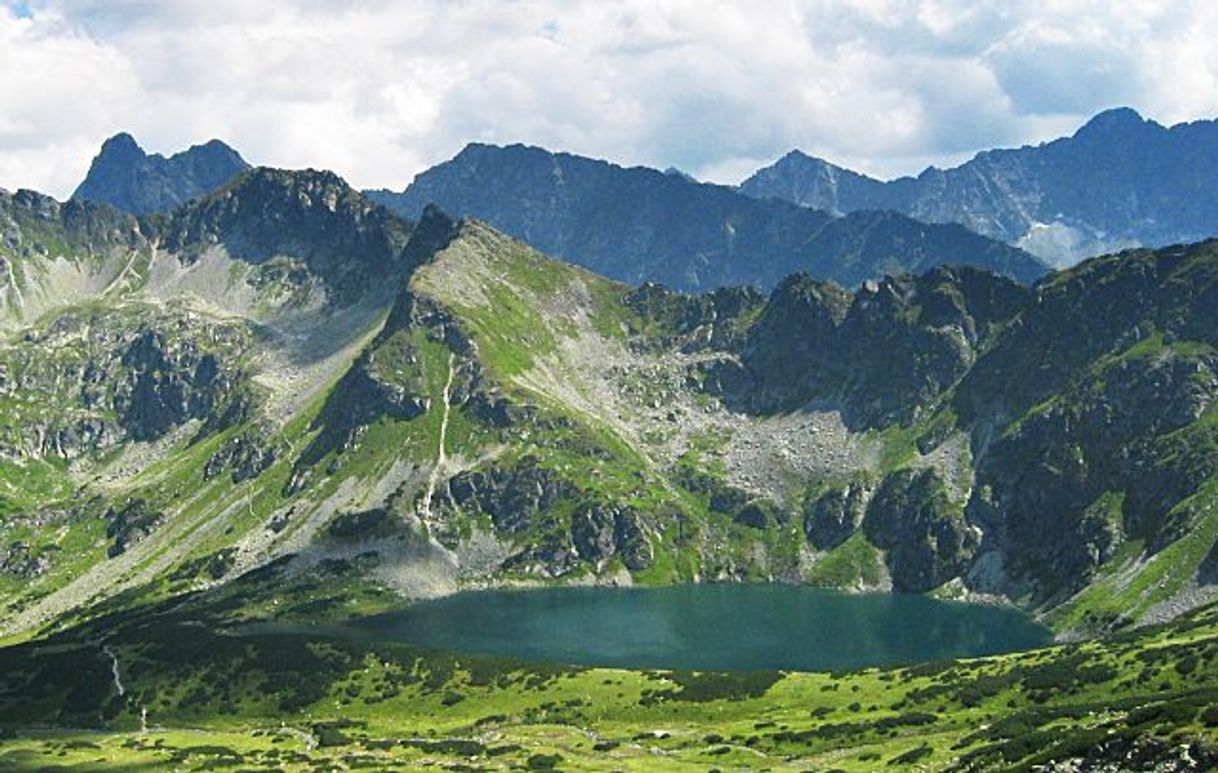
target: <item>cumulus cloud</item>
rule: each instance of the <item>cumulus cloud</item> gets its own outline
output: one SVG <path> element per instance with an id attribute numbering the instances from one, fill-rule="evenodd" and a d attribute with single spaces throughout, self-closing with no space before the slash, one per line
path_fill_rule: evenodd
<path id="1" fill-rule="evenodd" d="M 748 0 L 289 0 L 273 3 L 222 0 L 0 0 L 0 185 L 34 187 L 65 197 L 83 175 L 101 140 L 118 130 L 130 130 L 149 150 L 169 152 L 219 136 L 258 164 L 333 168 L 358 186 L 402 188 L 417 172 L 456 153 L 467 141 L 524 142 L 636 164 L 677 167 L 725 183 L 795 147 L 880 176 L 917 172 L 923 165 L 956 163 L 982 148 L 1044 140 L 1071 131 L 1097 110 L 1125 103 L 1165 123 L 1218 115 L 1218 52 L 1207 37 L 1218 25 L 1218 7 L 1206 1 L 1131 0 L 1118 5 L 1087 0 Z"/>

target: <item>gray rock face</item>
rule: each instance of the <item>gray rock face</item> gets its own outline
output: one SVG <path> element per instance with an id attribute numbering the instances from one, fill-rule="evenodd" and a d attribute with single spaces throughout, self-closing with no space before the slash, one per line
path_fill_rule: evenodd
<path id="1" fill-rule="evenodd" d="M 69 460 L 131 440 L 154 441 L 193 419 L 201 422 L 200 434 L 219 430 L 243 420 L 255 404 L 247 373 L 240 362 L 252 341 L 242 324 L 218 324 L 181 311 L 132 308 L 122 311 L 83 308 L 63 314 L 47 327 L 29 332 L 0 350 L 0 396 L 14 402 L 12 410 L 23 431 L 0 437 L 0 452 L 16 458 L 55 456 Z"/>
<path id="2" fill-rule="evenodd" d="M 654 559 L 652 549 L 640 524 L 639 516 L 628 508 L 624 508 L 614 505 L 586 505 L 577 510 L 572 517 L 571 534 L 573 544 L 580 558 L 592 562 L 600 562 L 618 554 L 629 569 L 636 571 L 649 567 Z"/>
<path id="3" fill-rule="evenodd" d="M 119 133 L 105 142 L 99 154 L 93 161 L 86 177 L 73 194 L 73 200 L 103 203 L 136 215 L 170 211 L 193 199 L 210 193 L 221 188 L 250 167 L 237 152 L 217 139 L 168 157 L 146 154 L 129 134 Z"/>
<path id="4" fill-rule="evenodd" d="M 989 330 L 1015 316 L 1032 296 L 1027 289 L 1011 281 L 974 269 L 941 267 L 921 276 L 867 282 L 853 294 L 803 275 L 788 278 L 776 290 L 738 345 L 739 360 L 710 363 L 700 375 L 704 388 L 741 410 L 763 414 L 795 408 L 813 400 L 838 402 L 849 425 L 866 429 L 912 418 L 970 369 Z"/>
<path id="5" fill-rule="evenodd" d="M 441 526 L 440 540 L 449 539 L 455 545 L 455 535 L 444 530 L 459 518 L 488 518 L 496 531 L 507 538 L 518 540 L 518 550 L 503 563 L 508 571 L 540 572 L 546 576 L 560 576 L 574 570 L 581 562 L 599 566 L 616 556 L 630 569 L 636 571 L 650 567 L 654 561 L 654 553 L 643 526 L 645 517 L 628 506 L 587 498 L 578 486 L 554 471 L 541 466 L 536 458 L 526 457 L 511 466 L 495 466 L 462 472 L 451 478 L 437 496 L 431 508 Z M 561 501 L 577 499 L 568 527 L 556 514 L 556 507 Z M 539 532 L 544 534 L 539 538 L 519 539 Z"/>
<path id="6" fill-rule="evenodd" d="M 449 481 L 446 492 L 441 493 L 432 507 L 439 510 L 445 509 L 489 516 L 496 530 L 508 533 L 515 533 L 536 524 L 558 500 L 576 493 L 574 488 L 554 472 L 538 466 L 536 459 L 527 457 L 512 467 L 497 467 L 460 473 Z"/>
<path id="7" fill-rule="evenodd" d="M 974 231 L 1019 246 L 1055 264 L 1067 266 L 1085 257 L 1134 245 L 1157 246 L 1194 241 L 1218 235 L 1218 204 L 1210 194 L 1218 178 L 1218 121 L 1200 121 L 1166 128 L 1125 107 L 1101 113 L 1071 136 L 1033 147 L 983 152 L 961 166 L 945 170 L 929 168 L 917 176 L 883 182 L 794 151 L 770 167 L 759 171 L 741 185 L 741 193 L 760 198 L 775 198 L 822 210 L 844 213 L 877 209 L 894 210 L 925 222 L 961 224 Z"/>
<path id="8" fill-rule="evenodd" d="M 768 289 L 789 273 L 800 271 L 849 286 L 890 273 L 923 270 L 945 262 L 983 266 L 1026 282 L 1041 276 L 1047 267 L 1026 253 L 955 226 L 930 226 L 890 212 L 868 212 L 839 217 L 777 201 L 760 201 L 731 190 L 644 168 L 625 169 L 605 162 L 523 146 L 499 147 L 473 144 L 452 159 L 419 175 L 404 192 L 373 191 L 367 195 L 406 217 L 417 218 L 430 203 L 455 216 L 473 216 L 548 253 L 577 263 L 604 275 L 634 284 L 653 280 L 675 288 L 707 290 L 729 285 L 759 285 Z"/>
<path id="9" fill-rule="evenodd" d="M 978 543 L 977 533 L 966 521 L 962 507 L 952 502 L 938 473 L 930 469 L 921 471 L 902 470 L 891 474 L 884 479 L 868 506 L 863 528 L 873 544 L 887 551 L 886 560 L 896 590 L 919 592 L 930 590 L 961 574 L 969 564 Z"/>
<path id="10" fill-rule="evenodd" d="M 62 203 L 49 196 L 22 188 L 15 193 L 0 191 L 0 260 L 6 265 L 29 258 L 46 257 L 90 257 L 103 256 L 113 250 L 132 250 L 145 247 L 147 243 L 136 218 L 100 204 L 74 200 Z"/>
<path id="11" fill-rule="evenodd" d="M 1218 471 L 1218 460 L 1213 453 L 1214 431 L 1191 426 L 1218 397 L 1218 357 L 1190 357 L 1168 350 L 1152 358 L 1119 362 L 1095 375 L 1094 380 L 1074 385 L 1042 412 L 1032 415 L 993 443 L 979 477 L 1002 514 L 1001 524 L 1013 572 L 1036 577 L 1042 590 L 1068 592 L 1081 587 L 1126 538 L 1143 539 L 1151 555 L 1188 533 L 1198 512 L 1172 510 Z"/>
<path id="12" fill-rule="evenodd" d="M 233 483 L 237 483 L 254 478 L 270 467 L 277 460 L 278 452 L 275 448 L 263 446 L 258 435 L 251 432 L 230 438 L 206 462 L 203 469 L 203 478 L 210 480 L 228 470 Z"/>
<path id="13" fill-rule="evenodd" d="M 146 538 L 165 521 L 165 515 L 149 507 L 143 499 L 133 499 L 121 506 L 109 508 L 103 516 L 106 523 L 106 537 L 113 541 L 106 551 L 111 558 L 121 554 L 132 545 Z"/>
<path id="14" fill-rule="evenodd" d="M 192 418 L 205 419 L 215 416 L 219 408 L 233 396 L 241 377 L 212 353 L 203 351 L 193 339 L 172 339 L 161 331 L 144 330 L 127 347 L 119 359 L 125 370 L 125 383 L 120 384 L 117 402 L 119 423 L 130 438 L 142 441 L 159 438 L 171 429 Z"/>
<path id="15" fill-rule="evenodd" d="M 646 329 L 637 331 L 646 335 L 636 340 L 634 344 L 660 350 L 675 349 L 688 352 L 704 350 L 725 350 L 741 344 L 744 339 L 744 320 L 765 305 L 766 296 L 754 288 L 748 287 L 721 288 L 707 294 L 694 295 L 677 292 L 656 283 L 645 283 L 624 297 L 624 304 L 639 317 Z"/>
<path id="16" fill-rule="evenodd" d="M 40 551 L 23 541 L 14 541 L 6 547 L 0 547 L 0 575 L 5 575 L 23 580 L 31 580 L 44 574 L 52 568 L 52 561 L 45 551 Z"/>
<path id="17" fill-rule="evenodd" d="M 810 542 L 820 550 L 831 550 L 843 543 L 858 529 L 863 519 L 867 496 L 866 488 L 859 484 L 851 484 L 844 486 L 831 488 L 808 502 L 804 514 L 804 532 Z"/>
<path id="18" fill-rule="evenodd" d="M 326 284 L 333 299 L 340 304 L 356 300 L 376 284 L 401 279 L 420 254 L 429 254 L 420 246 L 409 252 L 413 226 L 365 198 L 333 173 L 313 170 L 293 171 L 258 168 L 243 174 L 229 186 L 155 221 L 155 231 L 165 251 L 175 253 L 183 262 L 190 262 L 215 245 L 223 245 L 233 257 L 261 266 L 274 259 L 292 258 L 307 269 L 308 274 Z M 428 230 L 422 236 L 432 240 L 436 235 Z"/>

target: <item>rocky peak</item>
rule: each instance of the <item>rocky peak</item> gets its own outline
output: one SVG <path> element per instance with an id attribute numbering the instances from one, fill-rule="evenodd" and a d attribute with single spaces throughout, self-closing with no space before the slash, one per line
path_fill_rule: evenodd
<path id="1" fill-rule="evenodd" d="M 106 203 L 136 215 L 168 211 L 219 188 L 250 167 L 237 152 L 219 140 L 214 139 L 168 157 L 157 154 L 148 155 L 129 133 L 118 133 L 106 141 L 90 166 L 88 174 L 73 195 L 74 199 Z"/>
<path id="2" fill-rule="evenodd" d="M 17 257 L 64 255 L 65 249 L 73 253 L 94 255 L 103 254 L 111 248 L 132 248 L 143 244 L 142 233 L 135 218 L 104 205 L 72 200 L 62 203 L 50 196 L 29 189 L 20 189 L 14 193 L 0 192 L 0 254 L 7 253 Z"/>
<path id="3" fill-rule="evenodd" d="M 293 171 L 260 167 L 249 171 L 225 187 L 157 222 L 164 247 L 188 260 L 215 245 L 223 245 L 233 257 L 259 264 L 276 257 L 302 260 L 310 270 L 345 295 L 357 293 L 375 281 L 397 276 L 406 268 L 403 255 L 412 232 L 411 225 L 363 196 L 332 172 L 312 170 Z"/>
<path id="4" fill-rule="evenodd" d="M 839 214 L 862 208 L 857 203 L 874 197 L 885 184 L 795 149 L 785 155 L 772 165 L 759 171 L 741 184 L 741 193 L 759 198 L 773 197 L 794 202 L 804 206 Z"/>
<path id="5" fill-rule="evenodd" d="M 824 159 L 810 155 L 798 149 L 793 149 L 777 161 L 772 167 L 777 170 L 790 169 L 819 170 L 823 172 L 838 171 L 845 171 L 840 167 Z"/>
<path id="6" fill-rule="evenodd" d="M 424 210 L 404 250 L 404 258 L 410 265 L 417 265 L 430 258 L 445 248 L 455 237 L 459 230 L 459 224 L 436 206 L 428 205 Z"/>
<path id="7" fill-rule="evenodd" d="M 111 137 L 104 142 L 95 162 L 107 163 L 128 162 L 145 159 L 146 154 L 131 134 L 125 132 L 121 132 Z"/>
<path id="8" fill-rule="evenodd" d="M 1093 117 L 1073 135 L 1078 139 L 1098 139 L 1131 133 L 1148 126 L 1158 126 L 1154 122 L 1145 120 L 1135 109 L 1127 107 L 1120 107 L 1102 111 Z"/>
<path id="9" fill-rule="evenodd" d="M 41 219 L 50 219 L 58 216 L 61 206 L 59 202 L 52 197 L 30 189 L 20 189 L 10 197 L 13 206 L 18 207 Z"/>

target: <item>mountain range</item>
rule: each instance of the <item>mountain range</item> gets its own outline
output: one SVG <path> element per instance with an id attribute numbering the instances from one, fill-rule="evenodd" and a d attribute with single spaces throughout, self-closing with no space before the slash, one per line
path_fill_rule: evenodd
<path id="1" fill-rule="evenodd" d="M 169 185 L 185 203 L 141 215 L 78 197 L 66 202 L 26 190 L 0 198 L 0 637 L 0 729 L 19 728 L 18 748 L 0 736 L 0 759 L 29 767 L 68 757 L 93 770 L 101 753 L 148 766 L 243 764 L 256 753 L 267 765 L 491 764 L 550 770 L 566 759 L 638 763 L 876 765 L 984 769 L 1091 761 L 1097 766 L 1218 764 L 1211 742 L 1218 653 L 1218 240 L 1097 257 L 1027 282 L 980 265 L 943 265 L 920 250 L 938 234 L 960 235 L 1008 268 L 1031 259 L 991 238 L 882 213 L 840 217 L 666 175 L 521 148 L 472 147 L 401 194 L 362 194 L 330 171 L 247 168 L 206 193 Z M 904 592 L 1020 606 L 1072 644 L 1017 656 L 830 675 L 612 672 L 509 662 L 330 638 L 323 625 L 470 588 L 547 584 L 647 584 L 781 581 L 850 592 Z M 853 245 L 856 264 L 790 258 L 747 271 L 746 253 L 722 253 L 715 273 L 690 275 L 676 251 L 657 264 L 703 292 L 618 280 L 553 256 L 487 222 L 436 207 L 427 186 L 472 197 L 478 180 L 513 201 L 508 211 L 557 214 L 513 220 L 521 228 L 594 221 L 619 228 L 735 218 L 742 243 L 791 245 L 809 222 Z M 874 244 L 911 249 L 895 276 L 865 258 Z M 566 244 L 613 253 L 608 231 L 589 230 Z M 598 196 L 617 209 L 563 221 Z M 715 243 L 706 224 L 682 231 L 690 245 Z M 638 245 L 613 271 L 646 269 Z M 46 731 L 106 730 L 60 744 Z M 173 158 L 195 169 L 197 148 Z"/>
<path id="2" fill-rule="evenodd" d="M 983 151 L 963 165 L 948 169 L 929 168 L 918 175 L 883 182 L 796 151 L 748 178 L 740 187 L 742 193 L 761 198 L 779 198 L 819 210 L 840 213 L 882 209 L 895 211 L 929 223 L 961 223 L 976 232 L 1018 246 L 1059 266 L 1069 266 L 1083 258 L 1134 246 L 1160 246 L 1192 242 L 1218 234 L 1218 203 L 1210 193 L 1218 179 L 1218 121 L 1208 120 L 1165 127 L 1126 107 L 1099 113 L 1072 136 L 1034 146 Z"/>
<path id="3" fill-rule="evenodd" d="M 523 146 L 470 145 L 454 158 L 424 172 L 402 192 L 367 191 L 372 199 L 411 219 L 432 203 L 455 215 L 476 217 L 539 248 L 624 282 L 657 281 L 679 289 L 698 290 L 747 282 L 770 288 L 785 274 L 799 269 L 850 286 L 885 273 L 918 272 L 938 263 L 978 265 L 1030 282 L 1046 270 L 1027 256 L 954 230 L 935 229 L 926 224 L 956 224 L 1063 268 L 1090 256 L 1132 247 L 1194 242 L 1218 234 L 1218 211 L 1208 195 L 1218 154 L 1218 131 L 1213 120 L 1165 127 L 1124 107 L 1099 113 L 1073 135 L 1035 146 L 983 151 L 963 165 L 948 169 L 928 168 L 917 176 L 881 181 L 795 151 L 749 177 L 736 189 L 702 184 L 680 173 L 621 167 L 588 158 Z M 109 139 L 73 198 L 107 203 L 137 215 L 166 210 L 223 185 L 248 166 L 237 153 L 217 139 L 167 158 L 146 155 L 128 134 Z M 775 200 L 800 205 L 811 213 L 780 206 Z M 733 193 L 762 201 L 751 204 Z"/>
<path id="4" fill-rule="evenodd" d="M 751 283 L 768 290 L 789 273 L 802 271 L 849 286 L 890 273 L 918 272 L 940 263 L 979 265 L 1028 283 L 1045 273 L 1045 266 L 1026 253 L 952 225 L 927 225 L 892 212 L 860 212 L 841 217 L 779 201 L 750 199 L 729 188 L 695 182 L 683 176 L 642 168 L 625 169 L 605 162 L 523 146 L 502 147 L 473 144 L 454 158 L 422 173 L 403 193 L 371 192 L 370 198 L 407 217 L 415 217 L 430 203 L 457 216 L 476 217 L 514 237 L 611 278 L 632 283 L 654 281 L 685 291 Z"/>
<path id="5" fill-rule="evenodd" d="M 477 217 L 518 238 L 621 282 L 653 281 L 689 291 L 748 283 L 770 288 L 797 269 L 850 286 L 891 273 L 916 272 L 941 263 L 983 266 L 1028 283 L 1045 273 L 1047 267 L 1028 254 L 955 226 L 927 225 L 891 212 L 868 212 L 839 217 L 783 202 L 754 200 L 723 186 L 705 185 L 684 176 L 640 168 L 626 169 L 604 162 L 522 146 L 471 145 L 452 160 L 424 173 L 403 193 L 367 191 L 368 198 L 411 220 L 432 204 L 457 216 Z M 226 185 L 246 168 L 239 155 L 217 139 L 165 158 L 145 155 L 129 135 L 121 134 L 107 140 L 72 200 L 102 202 L 136 215 L 170 211 L 178 204 Z"/>
<path id="6" fill-rule="evenodd" d="M 982 269 L 946 266 L 848 288 L 798 273 L 767 294 L 749 286 L 688 295 L 653 284 L 631 287 L 552 259 L 478 221 L 452 219 L 434 206 L 406 222 L 326 172 L 256 169 L 168 214 L 138 218 L 107 207 L 18 193 L 0 199 L 8 233 L 6 325 L 22 334 L 6 348 L 9 433 L 0 450 L 19 470 L 39 469 L 43 487 L 10 501 L 9 510 L 65 525 L 106 523 L 106 535 L 65 563 L 48 543 L 21 539 L 20 552 L 40 569 L 10 591 L 11 626 L 29 625 L 103 594 L 131 589 L 186 561 L 226 561 L 223 576 L 302 550 L 311 560 L 348 549 L 326 536 L 347 518 L 384 525 L 358 539 L 371 575 L 411 593 L 506 577 L 627 576 L 650 580 L 779 578 L 842 587 L 997 594 L 1050 614 L 1063 631 L 1093 631 L 1152 619 L 1210 596 L 1212 441 L 1211 405 L 1216 394 L 1214 243 L 1103 258 L 1028 286 Z M 1127 589 L 1129 577 L 1158 577 L 1149 593 Z M 180 537 L 205 523 L 211 536 L 201 542 Z"/>

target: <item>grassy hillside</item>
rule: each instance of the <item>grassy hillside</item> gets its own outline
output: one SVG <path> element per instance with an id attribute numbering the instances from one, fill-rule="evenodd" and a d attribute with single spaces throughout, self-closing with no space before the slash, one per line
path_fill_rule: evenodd
<path id="1" fill-rule="evenodd" d="M 124 770 L 139 767 L 297 769 L 414 766 L 628 770 L 734 768 L 876 770 L 878 766 L 930 770 L 1021 770 L 1073 760 L 1143 769 L 1170 763 L 1205 767 L 1218 761 L 1218 610 L 1207 608 L 1168 625 L 1113 639 L 977 660 L 827 674 L 645 672 L 541 666 L 490 658 L 460 657 L 401 646 L 334 638 L 288 621 L 358 601 L 359 594 L 342 593 L 342 577 L 320 573 L 287 581 L 281 571 L 265 570 L 213 594 L 196 595 L 184 604 L 114 613 L 41 642 L 0 650 L 4 677 L 0 681 L 0 765 L 23 769 Z M 238 622 L 261 604 L 284 596 L 310 600 L 269 627 Z"/>

